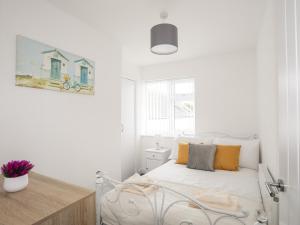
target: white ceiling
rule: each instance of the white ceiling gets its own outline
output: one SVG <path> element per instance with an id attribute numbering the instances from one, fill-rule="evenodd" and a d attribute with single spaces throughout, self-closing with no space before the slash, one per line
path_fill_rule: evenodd
<path id="1" fill-rule="evenodd" d="M 255 48 L 258 33 L 262 19 L 265 6 L 265 0 L 48 0 L 57 7 L 98 29 L 103 30 L 122 44 L 123 48 L 123 56 L 129 61 L 139 65 L 146 65 L 186 59 L 208 54 L 236 51 L 242 49 Z M 179 49 L 178 53 L 168 56 L 161 56 L 155 55 L 149 51 L 150 41 L 150 28 L 154 25 L 161 22 L 159 15 L 162 10 L 166 10 L 169 14 L 167 22 L 175 24 L 178 28 L 179 34 Z"/>

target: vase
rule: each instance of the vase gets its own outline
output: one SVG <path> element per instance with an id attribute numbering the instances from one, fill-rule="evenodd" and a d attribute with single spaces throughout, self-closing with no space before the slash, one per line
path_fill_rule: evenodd
<path id="1" fill-rule="evenodd" d="M 28 174 L 26 174 L 21 176 L 12 178 L 6 178 L 5 176 L 4 180 L 3 187 L 6 192 L 16 192 L 21 190 L 25 188 L 28 184 Z"/>

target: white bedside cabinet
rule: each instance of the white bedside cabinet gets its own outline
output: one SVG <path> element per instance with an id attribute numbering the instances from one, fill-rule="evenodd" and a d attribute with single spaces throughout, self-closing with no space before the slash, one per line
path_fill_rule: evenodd
<path id="1" fill-rule="evenodd" d="M 168 158 L 171 152 L 170 149 L 161 148 L 161 149 L 152 148 L 150 149 L 146 149 L 144 153 L 146 167 L 146 171 L 148 172 L 154 169 L 167 162 L 168 160 Z"/>

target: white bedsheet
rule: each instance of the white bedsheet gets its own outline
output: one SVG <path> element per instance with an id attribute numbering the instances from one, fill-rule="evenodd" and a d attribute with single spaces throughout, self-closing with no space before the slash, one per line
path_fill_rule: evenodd
<path id="1" fill-rule="evenodd" d="M 250 200 L 260 202 L 261 198 L 258 181 L 258 171 L 246 168 L 242 168 L 238 171 L 232 171 L 216 170 L 215 172 L 199 170 L 189 169 L 184 165 L 176 164 L 175 160 L 171 160 L 163 165 L 146 174 L 148 176 L 154 179 L 163 181 L 167 181 L 180 184 L 191 185 L 203 188 L 209 188 L 219 189 L 226 192 L 237 195 L 241 197 L 246 198 Z"/>
<path id="2" fill-rule="evenodd" d="M 219 170 L 212 172 L 189 169 L 184 165 L 178 165 L 172 160 L 160 167 L 148 173 L 147 176 L 154 180 L 159 184 L 177 191 L 188 196 L 199 188 L 210 189 L 219 189 L 223 191 L 239 197 L 241 208 L 249 213 L 248 217 L 242 220 L 247 225 L 253 225 L 256 220 L 257 210 L 262 209 L 260 193 L 258 182 L 257 171 L 243 168 L 237 172 L 223 171 Z M 120 196 L 121 202 L 116 204 L 110 200 L 103 200 L 102 218 L 105 224 L 110 225 L 154 225 L 153 215 L 146 198 L 139 195 L 126 192 L 122 192 Z M 165 220 L 165 225 L 179 225 L 183 218 L 193 222 L 192 225 L 204 225 L 208 224 L 205 218 L 199 209 L 195 209 L 184 205 L 180 205 L 173 207 Z M 239 222 L 225 219 L 217 225 L 236 225 L 240 224 Z M 119 192 L 112 191 L 107 193 L 108 199 L 118 199 Z M 165 202 L 172 202 L 178 198 L 169 194 Z M 214 220 L 219 216 L 211 213 L 210 217 Z M 152 199 L 156 196 L 152 193 L 148 197 Z M 139 212 L 138 215 L 135 215 L 137 208 Z"/>

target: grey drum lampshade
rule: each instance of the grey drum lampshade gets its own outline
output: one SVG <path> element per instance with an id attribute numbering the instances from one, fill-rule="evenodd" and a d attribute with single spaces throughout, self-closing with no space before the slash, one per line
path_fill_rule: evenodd
<path id="1" fill-rule="evenodd" d="M 178 48 L 178 34 L 177 27 L 171 24 L 163 23 L 156 25 L 151 28 L 151 51 L 156 54 L 161 55 L 168 55 L 177 52 Z"/>

